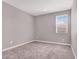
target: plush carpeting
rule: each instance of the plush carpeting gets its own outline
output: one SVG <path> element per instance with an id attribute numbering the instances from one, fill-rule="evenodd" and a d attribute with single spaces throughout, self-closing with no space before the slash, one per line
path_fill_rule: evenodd
<path id="1" fill-rule="evenodd" d="M 3 58 L 4 59 L 76 59 L 74 57 L 71 49 L 70 46 L 61 45 L 53 44 L 44 43 L 35 41 L 24 45 L 10 50 L 3 52 L 2 56 Z"/>

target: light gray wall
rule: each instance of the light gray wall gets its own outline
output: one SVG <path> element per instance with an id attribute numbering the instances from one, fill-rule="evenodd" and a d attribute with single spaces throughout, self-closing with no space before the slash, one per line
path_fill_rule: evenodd
<path id="1" fill-rule="evenodd" d="M 48 41 L 53 42 L 57 42 L 68 43 L 69 44 L 71 40 L 70 39 L 70 31 L 71 33 L 70 24 L 70 17 L 71 11 L 69 10 L 65 11 L 63 11 L 49 14 L 37 16 L 35 18 L 35 39 L 38 40 Z M 59 15 L 63 15 L 64 14 L 68 14 L 69 16 L 69 24 L 68 33 L 60 33 L 62 34 L 58 33 L 57 35 L 56 30 L 56 21 L 55 16 Z"/>
<path id="2" fill-rule="evenodd" d="M 72 43 L 72 47 L 74 50 L 76 57 L 77 55 L 77 5 L 76 7 L 77 3 L 76 0 L 74 0 L 74 1 L 71 12 L 71 35 Z"/>
<path id="3" fill-rule="evenodd" d="M 3 29 L 2 34 L 3 36 L 2 37 L 3 49 L 14 46 L 20 44 L 24 42 L 27 42 L 32 40 L 34 36 L 33 37 L 34 33 L 34 21 L 32 16 L 20 10 L 19 10 L 16 8 L 12 6 L 11 6 L 8 4 L 4 2 L 2 4 L 3 9 L 2 7 L 3 10 L 2 17 L 3 15 L 2 19 L 3 17 L 2 21 L 3 25 L 2 23 L 3 28 L 1 29 Z"/>

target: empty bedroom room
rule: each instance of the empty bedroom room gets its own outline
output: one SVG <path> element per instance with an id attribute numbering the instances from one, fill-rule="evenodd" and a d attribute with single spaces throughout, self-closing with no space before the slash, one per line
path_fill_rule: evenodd
<path id="1" fill-rule="evenodd" d="M 76 25 L 77 19 L 77 5 L 76 7 L 77 1 L 75 0 L 2 0 L 2 59 L 77 59 L 77 29 Z"/>

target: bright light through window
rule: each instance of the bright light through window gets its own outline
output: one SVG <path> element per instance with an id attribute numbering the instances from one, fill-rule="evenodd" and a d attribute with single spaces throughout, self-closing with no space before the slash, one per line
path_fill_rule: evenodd
<path id="1" fill-rule="evenodd" d="M 60 15 L 56 16 L 56 33 L 67 33 L 68 31 L 68 17 L 69 19 L 68 15 Z"/>

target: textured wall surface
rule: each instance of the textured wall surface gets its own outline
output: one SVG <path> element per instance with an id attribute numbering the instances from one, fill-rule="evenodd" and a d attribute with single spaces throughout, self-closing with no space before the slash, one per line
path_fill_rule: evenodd
<path id="1" fill-rule="evenodd" d="M 36 16 L 35 19 L 35 36 L 36 40 L 40 40 L 47 41 L 56 42 L 69 43 L 70 43 L 71 40 L 70 39 L 71 32 L 70 34 L 71 31 L 70 26 L 70 17 L 71 11 L 69 10 L 65 10 L 67 11 L 62 11 L 54 13 L 44 15 Z M 68 33 L 56 33 L 56 18 L 54 18 L 58 15 L 65 15 L 63 14 L 68 14 L 69 16 L 68 29 Z"/>
<path id="2" fill-rule="evenodd" d="M 76 57 L 77 55 L 77 5 L 76 7 L 77 3 L 76 0 L 74 0 L 73 7 L 72 5 L 71 17 L 71 35 L 72 43 L 72 47 L 74 50 Z"/>
<path id="3" fill-rule="evenodd" d="M 2 8 L 3 6 L 3 16 L 2 14 L 3 18 L 2 21 L 3 25 L 2 23 L 3 27 L 2 29 L 3 29 L 2 33 L 3 32 L 2 36 L 3 34 L 3 43 L 2 41 L 3 45 L 3 49 L 6 48 L 20 44 L 24 42 L 27 42 L 32 40 L 34 36 L 33 37 L 34 33 L 34 27 L 33 26 L 34 22 L 33 24 L 34 21 L 32 16 L 20 10 L 19 10 L 16 8 L 12 6 L 11 6 L 8 4 L 4 2 L 1 4 L 3 4 Z"/>

